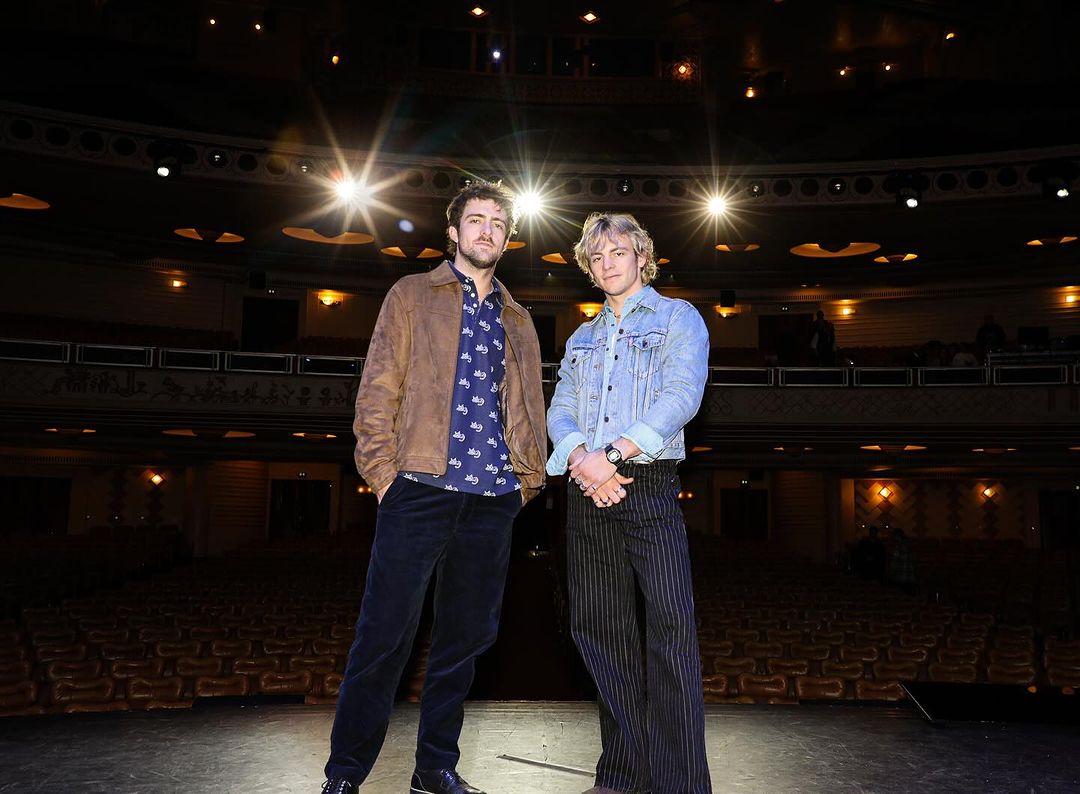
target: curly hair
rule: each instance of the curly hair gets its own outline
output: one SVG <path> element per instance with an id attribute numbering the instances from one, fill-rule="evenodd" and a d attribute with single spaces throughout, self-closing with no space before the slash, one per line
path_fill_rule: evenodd
<path id="1" fill-rule="evenodd" d="M 514 194 L 500 182 L 492 182 L 476 178 L 458 192 L 447 207 L 446 213 L 448 228 L 460 229 L 461 218 L 466 205 L 471 199 L 491 200 L 507 213 L 509 225 L 506 237 L 508 241 L 517 231 L 518 213 Z M 447 237 L 447 255 L 452 258 L 455 256 L 457 247 L 455 242 Z"/>
<path id="2" fill-rule="evenodd" d="M 612 239 L 622 234 L 629 237 L 635 254 L 645 257 L 645 263 L 641 271 L 642 283 L 648 284 L 657 277 L 658 268 L 655 259 L 654 244 L 650 235 L 631 214 L 610 212 L 593 212 L 584 223 L 581 237 L 574 247 L 574 255 L 579 268 L 588 276 L 593 286 L 597 286 L 589 265 L 590 256 L 600 249 L 604 239 Z"/>

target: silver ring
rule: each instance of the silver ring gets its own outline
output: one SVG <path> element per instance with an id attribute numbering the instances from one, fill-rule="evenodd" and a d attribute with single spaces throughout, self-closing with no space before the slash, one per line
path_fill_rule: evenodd
<path id="1" fill-rule="evenodd" d="M 603 499 L 603 504 L 608 505 L 612 504 L 611 503 L 611 500 L 609 499 Z"/>
<path id="2" fill-rule="evenodd" d="M 598 486 L 594 484 L 590 486 L 589 485 L 589 490 L 596 491 Z"/>

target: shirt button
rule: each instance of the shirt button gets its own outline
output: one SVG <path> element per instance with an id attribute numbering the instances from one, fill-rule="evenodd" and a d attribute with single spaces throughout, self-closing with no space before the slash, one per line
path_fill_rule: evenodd
<path id="1" fill-rule="evenodd" d="M 615 354 L 614 359 L 617 360 L 618 360 L 619 357 L 618 354 Z"/>
<path id="2" fill-rule="evenodd" d="M 612 389 L 612 385 L 608 385 L 607 388 L 608 391 L 611 391 Z"/>
<path id="3" fill-rule="evenodd" d="M 604 421 L 606 424 L 609 420 L 609 417 L 605 416 Z"/>
<path id="4" fill-rule="evenodd" d="M 619 334 L 621 334 L 623 333 L 623 329 L 620 328 L 618 331 Z"/>

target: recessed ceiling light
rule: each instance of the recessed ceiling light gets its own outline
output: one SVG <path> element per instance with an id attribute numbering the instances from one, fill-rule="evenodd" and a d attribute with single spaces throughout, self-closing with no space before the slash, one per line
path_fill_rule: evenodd
<path id="1" fill-rule="evenodd" d="M 48 202 L 20 193 L 12 193 L 5 197 L 0 197 L 0 207 L 24 210 L 42 210 L 47 209 L 51 206 Z"/>
<path id="2" fill-rule="evenodd" d="M 899 452 L 924 451 L 928 448 L 922 445 L 906 444 L 873 444 L 871 445 L 862 445 L 859 449 L 870 451 Z"/>
<path id="3" fill-rule="evenodd" d="M 397 258 L 431 259 L 440 257 L 444 254 L 441 250 L 428 247 L 416 247 L 388 246 L 380 249 L 383 254 Z"/>
<path id="4" fill-rule="evenodd" d="M 488 15 L 488 10 L 479 5 L 475 5 L 470 9 L 468 13 L 475 18 L 482 18 Z"/>
<path id="5" fill-rule="evenodd" d="M 760 245 L 753 243 L 729 243 L 725 244 L 719 244 L 715 245 L 715 249 L 722 252 L 738 253 L 749 252 L 759 250 Z"/>
<path id="6" fill-rule="evenodd" d="M 541 255 L 541 259 L 546 262 L 557 264 L 568 264 L 567 260 L 562 253 L 556 252 Z"/>
<path id="7" fill-rule="evenodd" d="M 895 254 L 882 255 L 874 258 L 874 262 L 881 263 L 886 263 L 897 264 L 912 261 L 918 258 L 918 255 L 914 253 L 893 253 Z"/>
<path id="8" fill-rule="evenodd" d="M 806 243 L 792 247 L 789 252 L 801 257 L 815 258 L 838 258 L 862 255 L 875 252 L 880 249 L 880 245 L 872 242 L 832 243 Z"/>
<path id="9" fill-rule="evenodd" d="M 986 454 L 1006 454 L 1017 451 L 1017 449 L 1012 447 L 984 447 L 980 448 L 973 448 L 971 452 Z"/>
<path id="10" fill-rule="evenodd" d="M 528 244 L 524 241 L 519 240 L 515 240 L 509 242 L 506 247 L 508 251 L 511 250 L 517 250 L 525 248 Z"/>
<path id="11" fill-rule="evenodd" d="M 595 13 L 591 9 L 582 14 L 579 18 L 587 24 L 593 24 L 598 21 L 599 21 L 600 17 Z"/>
<path id="12" fill-rule="evenodd" d="M 91 428 L 69 427 L 51 427 L 45 428 L 45 432 L 53 433 L 63 435 L 75 435 L 92 434 L 96 433 L 96 430 Z"/>
<path id="13" fill-rule="evenodd" d="M 1057 237 L 1038 238 L 1028 241 L 1025 245 L 1032 246 L 1045 246 L 1065 244 L 1073 242 L 1077 240 L 1077 236 L 1067 235 Z"/>
<path id="14" fill-rule="evenodd" d="M 184 238 L 204 242 L 227 244 L 243 242 L 246 238 L 239 234 L 214 230 L 190 228 L 179 228 L 174 230 L 175 234 Z"/>
<path id="15" fill-rule="evenodd" d="M 283 227 L 282 233 L 295 239 L 311 242 L 334 245 L 359 245 L 371 243 L 375 239 L 372 235 L 362 232 L 347 231 L 333 237 L 327 237 L 310 228 L 292 227 Z"/>
<path id="16" fill-rule="evenodd" d="M 293 432 L 292 436 L 308 440 L 318 441 L 329 440 L 337 438 L 336 434 L 313 432 Z"/>

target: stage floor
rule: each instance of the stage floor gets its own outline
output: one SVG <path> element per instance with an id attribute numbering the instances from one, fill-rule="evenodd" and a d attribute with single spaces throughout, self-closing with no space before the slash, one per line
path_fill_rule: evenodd
<path id="1" fill-rule="evenodd" d="M 1080 790 L 1080 729 L 1036 725 L 959 723 L 931 726 L 914 708 L 852 705 L 750 706 L 707 706 L 707 743 L 715 792 L 875 792 L 1017 792 L 1037 794 Z M 0 792 L 99 792 L 113 794 L 167 794 L 285 792 L 318 793 L 334 709 L 328 706 L 230 704 L 167 712 L 94 714 L 0 719 Z M 575 794 L 589 788 L 599 745 L 596 709 L 589 703 L 470 702 L 461 740 L 463 777 L 492 794 Z M 384 750 L 363 791 L 372 794 L 407 794 L 418 714 L 416 705 L 402 705 L 395 713 Z"/>

